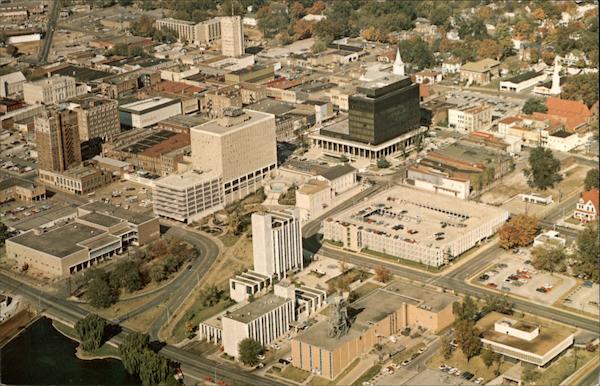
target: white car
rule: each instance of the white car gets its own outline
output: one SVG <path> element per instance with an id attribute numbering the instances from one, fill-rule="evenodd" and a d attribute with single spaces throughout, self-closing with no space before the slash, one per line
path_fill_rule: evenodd
<path id="1" fill-rule="evenodd" d="M 481 377 L 477 378 L 474 382 L 477 384 L 482 384 L 484 380 L 484 378 Z"/>
<path id="2" fill-rule="evenodd" d="M 454 368 L 452 368 L 447 372 L 451 375 L 452 375 L 456 372 L 457 372 L 458 369 Z"/>
<path id="3" fill-rule="evenodd" d="M 264 360 L 265 358 L 265 356 L 261 354 L 262 355 L 258 355 L 257 358 L 260 360 Z"/>

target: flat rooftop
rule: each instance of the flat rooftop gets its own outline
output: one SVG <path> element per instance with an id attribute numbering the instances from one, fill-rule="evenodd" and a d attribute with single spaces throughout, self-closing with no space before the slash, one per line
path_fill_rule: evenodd
<path id="1" fill-rule="evenodd" d="M 87 211 L 103 214 L 125 220 L 132 224 L 138 225 L 149 221 L 157 217 L 151 211 L 139 212 L 135 212 L 118 207 L 99 201 L 95 201 L 81 206 L 80 208 Z"/>
<path id="2" fill-rule="evenodd" d="M 420 307 L 434 312 L 438 312 L 457 301 L 461 301 L 459 297 L 447 293 L 439 292 L 431 288 L 411 285 L 398 281 L 393 281 L 385 287 L 378 290 L 388 293 L 393 293 L 405 298 L 411 299 L 413 301 L 417 301 Z M 406 303 L 410 303 L 407 300 Z"/>
<path id="3" fill-rule="evenodd" d="M 238 124 L 226 125 L 224 123 L 228 117 L 213 120 L 193 128 L 190 130 L 217 135 L 225 135 L 239 130 L 250 125 L 253 125 L 270 119 L 273 115 L 253 110 L 244 110 L 242 116 L 232 117 L 232 121 L 240 121 Z"/>
<path id="4" fill-rule="evenodd" d="M 119 109 L 121 111 L 128 112 L 136 114 L 142 114 L 150 112 L 173 104 L 180 103 L 179 100 L 169 98 L 161 97 L 154 97 L 120 106 Z"/>
<path id="5" fill-rule="evenodd" d="M 55 228 L 47 232 L 38 235 L 31 231 L 15 237 L 11 238 L 10 241 L 60 258 L 66 257 L 84 248 L 77 244 L 99 235 L 106 233 L 98 228 L 91 227 L 78 223 L 72 223 L 67 225 Z"/>
<path id="6" fill-rule="evenodd" d="M 136 154 L 144 153 L 148 150 L 165 142 L 170 140 L 172 138 L 177 136 L 177 133 L 167 130 L 163 130 L 155 131 L 147 130 L 148 134 L 141 138 L 133 142 L 122 145 L 117 149 L 120 151 Z M 189 135 L 186 134 L 188 141 L 189 146 Z"/>
<path id="7" fill-rule="evenodd" d="M 171 125 L 182 126 L 188 128 L 188 129 L 192 127 L 205 123 L 210 120 L 201 116 L 193 115 L 175 115 L 170 117 L 159 122 L 159 125 Z"/>
<path id="8" fill-rule="evenodd" d="M 292 104 L 268 98 L 248 106 L 249 109 L 276 115 L 276 116 L 285 114 L 295 109 L 295 108 Z"/>
<path id="9" fill-rule="evenodd" d="M 196 186 L 218 178 L 218 175 L 214 172 L 208 171 L 206 172 L 196 171 L 195 170 L 180 174 L 172 174 L 159 179 L 155 181 L 156 186 L 161 187 L 165 187 L 173 189 L 184 189 Z"/>
<path id="10" fill-rule="evenodd" d="M 122 222 L 120 219 L 100 213 L 96 212 L 92 212 L 79 217 L 82 220 L 105 227 L 111 227 L 118 224 Z"/>
<path id="11" fill-rule="evenodd" d="M 451 242 L 493 218 L 504 214 L 505 210 L 482 204 L 459 200 L 403 186 L 398 186 L 382 192 L 340 213 L 330 217 L 324 221 L 336 221 L 344 225 L 355 225 L 364 232 L 370 232 L 406 242 L 426 246 L 430 248 L 448 249 Z"/>
<path id="12" fill-rule="evenodd" d="M 288 302 L 291 300 L 277 296 L 273 294 L 269 294 L 255 300 L 228 314 L 227 317 L 242 323 L 248 323 L 267 313 Z"/>
<path id="13" fill-rule="evenodd" d="M 539 355 L 544 355 L 575 332 L 575 331 L 563 326 L 559 327 L 552 327 L 540 326 L 539 335 L 530 341 L 528 341 L 509 335 L 500 333 L 495 331 L 494 326 L 496 322 L 506 318 L 506 316 L 496 312 L 491 312 L 477 322 L 476 327 L 482 332 L 481 337 L 487 340 Z"/>

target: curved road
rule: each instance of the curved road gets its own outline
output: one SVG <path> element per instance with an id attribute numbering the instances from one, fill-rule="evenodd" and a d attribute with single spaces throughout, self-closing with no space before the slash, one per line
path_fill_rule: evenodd
<path id="1" fill-rule="evenodd" d="M 185 375 L 200 381 L 213 376 L 217 368 L 217 378 L 238 385 L 274 386 L 283 384 L 268 378 L 260 377 L 251 373 L 245 372 L 236 366 L 224 364 L 207 359 L 197 354 L 191 353 L 170 345 L 165 345 L 159 350 L 160 354 L 174 361 L 179 362 Z M 8 291 L 18 293 L 27 298 L 34 304 L 39 304 L 45 313 L 61 321 L 72 324 L 85 317 L 90 312 L 64 299 L 57 298 L 14 279 L 2 272 L 0 276 L 0 287 Z M 117 345 L 121 343 L 124 336 L 132 332 L 131 330 L 124 328 L 121 332 L 112 338 L 111 342 Z"/>

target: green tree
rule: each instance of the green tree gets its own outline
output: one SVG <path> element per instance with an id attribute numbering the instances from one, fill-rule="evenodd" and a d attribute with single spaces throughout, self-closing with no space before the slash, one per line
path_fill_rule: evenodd
<path id="1" fill-rule="evenodd" d="M 4 245 L 5 244 L 5 240 L 9 238 L 11 234 L 10 233 L 7 226 L 2 222 L 0 222 L 0 246 Z"/>
<path id="2" fill-rule="evenodd" d="M 590 190 L 594 188 L 598 189 L 599 187 L 599 180 L 600 178 L 599 173 L 599 169 L 590 169 L 586 174 L 585 181 L 584 179 L 585 191 Z"/>
<path id="3" fill-rule="evenodd" d="M 479 332 L 477 328 L 475 328 L 475 322 L 472 320 L 461 320 L 456 325 L 454 333 L 454 336 L 459 347 L 469 362 L 471 358 L 479 354 L 482 346 L 482 343 L 479 337 Z"/>
<path id="4" fill-rule="evenodd" d="M 599 96 L 598 85 L 599 77 L 598 73 L 590 73 L 588 74 L 581 74 L 566 78 L 565 84 L 561 86 L 561 97 L 564 99 L 583 101 L 589 108 L 597 101 Z"/>
<path id="5" fill-rule="evenodd" d="M 540 147 L 537 147 L 530 152 L 529 159 L 529 167 L 524 170 L 524 173 L 527 178 L 528 186 L 542 190 L 546 190 L 553 187 L 556 183 L 560 182 L 562 178 L 559 173 L 560 169 L 560 161 L 554 157 L 552 150 Z"/>
<path id="6" fill-rule="evenodd" d="M 170 374 L 168 362 L 165 358 L 146 348 L 140 355 L 140 364 L 139 375 L 142 385 L 146 385 L 150 386 L 154 385 L 158 385 L 166 381 Z"/>
<path id="7" fill-rule="evenodd" d="M 147 37 L 152 37 L 155 29 L 155 20 L 153 17 L 143 14 L 136 20 L 132 21 L 130 27 L 130 31 L 133 35 Z"/>
<path id="8" fill-rule="evenodd" d="M 318 39 L 315 39 L 314 43 L 311 49 L 313 53 L 319 53 L 326 50 L 327 48 L 327 42 L 321 38 L 316 38 Z"/>
<path id="9" fill-rule="evenodd" d="M 138 265 L 132 261 L 126 260 L 118 263 L 110 274 L 110 284 L 114 289 L 125 288 L 130 292 L 138 290 L 144 286 Z"/>
<path id="10" fill-rule="evenodd" d="M 85 293 L 86 298 L 93 307 L 98 308 L 106 308 L 113 304 L 117 300 L 118 296 L 116 292 L 109 282 L 109 275 L 104 271 L 100 269 L 91 269 L 86 275 L 88 284 L 87 285 Z"/>
<path id="11" fill-rule="evenodd" d="M 158 283 L 166 279 L 167 277 L 167 272 L 166 272 L 164 264 L 163 264 L 159 262 L 154 264 L 150 267 L 149 274 L 149 276 L 151 280 Z"/>
<path id="12" fill-rule="evenodd" d="M 421 69 L 429 68 L 435 64 L 435 59 L 432 51 L 427 42 L 425 42 L 421 37 L 417 37 L 409 40 L 403 40 L 398 44 L 403 61 L 408 63 Z"/>
<path id="13" fill-rule="evenodd" d="M 144 334 L 137 332 L 127 334 L 119 347 L 119 354 L 126 370 L 131 374 L 139 374 L 142 360 L 141 359 L 143 352 L 149 348 L 149 338 L 148 334 Z"/>
<path id="14" fill-rule="evenodd" d="M 522 110 L 522 112 L 529 115 L 535 112 L 539 112 L 543 113 L 547 112 L 547 108 L 545 102 L 542 100 L 538 98 L 528 98 L 524 104 Z"/>
<path id="15" fill-rule="evenodd" d="M 485 305 L 483 308 L 483 312 L 487 313 L 492 312 L 498 312 L 509 315 L 513 313 L 513 303 L 511 302 L 506 294 L 502 295 L 487 295 L 485 299 Z"/>
<path id="16" fill-rule="evenodd" d="M 444 335 L 441 339 L 441 352 L 444 358 L 444 359 L 449 360 L 452 356 L 452 348 L 450 340 L 447 335 Z"/>
<path id="17" fill-rule="evenodd" d="M 246 365 L 251 366 L 256 366 L 259 362 L 258 356 L 262 353 L 263 349 L 262 345 L 257 341 L 251 338 L 246 338 L 240 342 L 238 347 L 239 357 L 240 361 Z"/>
<path id="18" fill-rule="evenodd" d="M 537 269 L 546 271 L 551 273 L 558 272 L 564 272 L 566 269 L 566 263 L 567 255 L 564 248 L 561 246 L 551 247 L 547 248 L 547 247 L 540 246 L 533 249 L 532 253 L 533 257 L 532 264 Z"/>
<path id="19" fill-rule="evenodd" d="M 172 273 L 176 272 L 180 265 L 176 258 L 172 256 L 170 256 L 165 259 L 164 264 L 165 271 L 168 273 Z"/>
<path id="20" fill-rule="evenodd" d="M 490 346 L 485 346 L 482 350 L 480 355 L 485 366 L 489 369 L 494 363 L 495 362 L 499 360 L 500 355 L 491 350 Z"/>
<path id="21" fill-rule="evenodd" d="M 205 307 L 210 307 L 215 305 L 220 302 L 223 296 L 223 291 L 213 283 L 202 290 L 200 294 L 200 300 Z"/>
<path id="22" fill-rule="evenodd" d="M 92 351 L 98 349 L 102 344 L 106 325 L 106 321 L 102 318 L 95 314 L 88 314 L 85 318 L 77 321 L 75 325 L 75 329 L 81 342 L 84 351 Z"/>
<path id="23" fill-rule="evenodd" d="M 384 158 L 386 157 L 382 157 L 378 159 L 377 163 L 377 167 L 381 169 L 385 168 L 389 168 L 390 167 L 390 163 Z"/>
<path id="24" fill-rule="evenodd" d="M 574 269 L 576 273 L 584 275 L 597 283 L 599 282 L 599 276 L 598 267 L 600 263 L 600 251 L 598 235 L 598 226 L 596 222 L 588 225 L 585 229 L 579 232 L 576 241 L 576 251 L 575 255 L 576 261 Z"/>
<path id="25" fill-rule="evenodd" d="M 17 47 L 13 45 L 8 45 L 6 48 L 6 53 L 12 57 L 16 57 L 18 54 L 18 47 Z"/>
<path id="26" fill-rule="evenodd" d="M 453 313 L 457 322 L 465 320 L 474 320 L 475 316 L 479 313 L 478 307 L 475 301 L 468 294 L 464 299 L 462 303 L 460 302 L 453 302 Z"/>

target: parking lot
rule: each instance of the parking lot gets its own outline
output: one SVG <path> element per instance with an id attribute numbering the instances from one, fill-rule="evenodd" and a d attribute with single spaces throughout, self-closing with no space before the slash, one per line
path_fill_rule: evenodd
<path id="1" fill-rule="evenodd" d="M 524 250 L 517 254 L 508 251 L 499 258 L 497 264 L 483 273 L 480 274 L 478 279 L 481 284 L 491 288 L 517 295 L 542 304 L 550 305 L 556 302 L 576 284 L 576 280 L 572 278 L 562 275 L 536 271 L 531 264 L 528 263 L 530 258 L 529 251 Z"/>
<path id="2" fill-rule="evenodd" d="M 496 121 L 506 116 L 519 113 L 523 105 L 524 101 L 519 99 L 502 96 L 497 96 L 471 91 L 461 90 L 463 91 L 454 90 L 446 94 L 447 102 L 455 104 L 459 106 L 470 105 L 487 104 L 491 105 L 493 109 L 492 114 L 492 120 Z"/>
<path id="3" fill-rule="evenodd" d="M 118 207 L 122 207 L 127 210 L 138 212 L 144 212 L 152 209 L 152 192 L 150 188 L 138 183 L 127 181 L 118 181 L 97 190 L 95 193 L 88 195 L 90 199 L 95 200 L 104 201 L 109 203 Z"/>
<path id="4" fill-rule="evenodd" d="M 587 283 L 584 285 L 579 285 L 571 291 L 567 297 L 562 301 L 562 305 L 580 311 L 596 315 L 599 315 L 600 293 L 600 288 L 598 284 Z"/>

